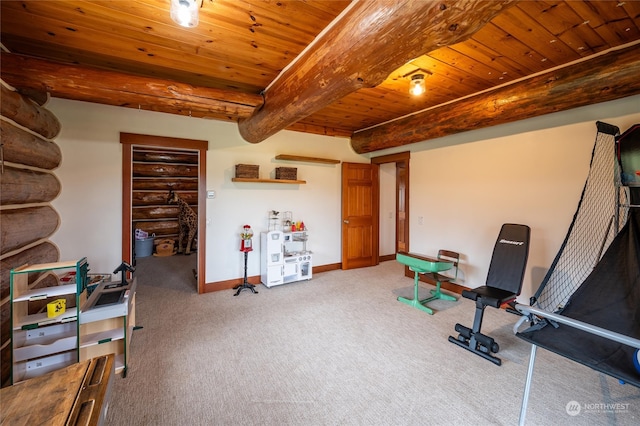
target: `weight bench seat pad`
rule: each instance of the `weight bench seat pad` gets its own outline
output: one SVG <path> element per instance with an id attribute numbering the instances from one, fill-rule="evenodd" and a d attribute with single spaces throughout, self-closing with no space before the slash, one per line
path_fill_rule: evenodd
<path id="1" fill-rule="evenodd" d="M 482 286 L 473 289 L 472 291 L 464 290 L 463 289 L 462 296 L 468 299 L 475 301 L 481 296 L 484 305 L 490 306 L 498 308 L 503 304 L 511 301 L 517 298 L 515 294 L 506 290 L 486 286 Z"/>
<path id="2" fill-rule="evenodd" d="M 612 242 L 600 261 L 591 273 L 574 293 L 559 314 L 596 326 L 638 339 L 640 338 L 640 209 L 630 209 L 628 221 Z M 522 339 L 608 375 L 640 388 L 640 374 L 635 368 L 633 363 L 635 348 L 565 325 L 559 324 L 557 329 L 549 324 L 540 329 L 525 330 L 516 334 Z M 640 203 L 640 198 L 636 192 L 639 188 L 632 188 L 632 204 Z"/>

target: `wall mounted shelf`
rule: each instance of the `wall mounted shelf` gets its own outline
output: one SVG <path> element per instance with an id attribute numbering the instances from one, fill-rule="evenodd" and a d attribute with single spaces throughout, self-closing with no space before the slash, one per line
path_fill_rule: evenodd
<path id="1" fill-rule="evenodd" d="M 290 184 L 306 184 L 306 181 L 302 180 L 298 180 L 276 179 L 270 179 L 248 178 L 231 178 L 232 182 L 258 183 L 267 183 Z"/>
<path id="2" fill-rule="evenodd" d="M 296 155 L 280 154 L 275 157 L 275 159 L 280 160 L 304 162 L 322 163 L 326 164 L 338 164 L 342 161 L 339 160 L 313 157 L 302 156 Z"/>

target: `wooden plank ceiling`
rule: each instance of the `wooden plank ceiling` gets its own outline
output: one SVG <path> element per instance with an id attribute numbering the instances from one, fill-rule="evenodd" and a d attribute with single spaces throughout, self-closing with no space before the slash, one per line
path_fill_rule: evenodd
<path id="1" fill-rule="evenodd" d="M 18 88 L 45 90 L 58 97 L 214 119 L 238 122 L 245 139 L 257 143 L 281 128 L 265 129 L 263 121 L 274 123 L 276 117 L 290 117 L 281 120 L 282 128 L 351 138 L 356 152 L 369 152 L 489 125 L 486 103 L 527 96 L 542 97 L 528 107 L 528 114 L 513 114 L 507 106 L 501 111 L 502 123 L 640 93 L 640 45 L 640 1 L 484 1 L 462 0 L 437 2 L 401 0 L 383 1 L 201 0 L 199 25 L 194 28 L 181 28 L 169 18 L 170 0 L 112 1 L 1 1 L 2 79 Z M 410 114 L 441 129 L 438 133 L 416 132 L 396 144 L 396 131 L 407 133 L 406 125 L 397 125 Z M 428 92 L 417 98 L 408 94 L 411 75 L 425 73 Z M 587 100 L 566 101 L 579 86 Z M 456 117 L 451 104 L 460 105 L 467 117 Z M 556 95 L 547 108 L 535 108 Z M 364 60 L 357 52 L 369 52 Z M 457 120 L 465 125 L 449 126 Z M 548 86 L 553 79 L 559 86 Z"/>

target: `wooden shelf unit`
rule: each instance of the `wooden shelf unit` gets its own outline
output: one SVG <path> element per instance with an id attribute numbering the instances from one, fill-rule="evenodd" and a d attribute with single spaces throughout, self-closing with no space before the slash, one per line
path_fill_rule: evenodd
<path id="1" fill-rule="evenodd" d="M 339 160 L 323 158 L 294 155 L 284 154 L 280 154 L 275 157 L 275 159 L 280 160 L 292 161 L 303 162 L 319 163 L 328 164 L 338 164 L 342 161 Z"/>
<path id="2" fill-rule="evenodd" d="M 86 293 L 88 265 L 86 257 L 79 260 L 22 266 L 10 271 L 11 347 L 11 383 L 14 384 L 30 378 L 39 376 L 75 363 L 79 362 L 79 332 L 78 319 L 80 307 Z M 32 289 L 29 280 L 30 274 L 54 274 L 59 276 L 62 272 L 75 272 L 76 283 L 63 285 Z M 30 302 L 51 301 L 57 298 L 75 299 L 75 306 L 68 306 L 63 314 L 52 317 L 47 316 L 46 306 L 43 307 L 44 312 L 30 313 Z"/>
<path id="3" fill-rule="evenodd" d="M 256 183 L 267 183 L 290 184 L 306 184 L 306 181 L 302 180 L 298 180 L 276 179 L 271 179 L 249 178 L 232 178 L 232 182 Z"/>
<path id="4" fill-rule="evenodd" d="M 115 353 L 115 373 L 125 377 L 129 359 L 129 347 L 135 323 L 135 307 L 136 277 L 124 286 L 118 286 L 119 283 L 103 282 L 88 297 L 87 282 L 88 263 L 86 257 L 76 261 L 31 265 L 16 268 L 10 271 L 11 293 L 11 383 L 15 384 L 90 359 Z M 61 273 L 75 271 L 76 283 L 30 289 L 29 274 L 55 273 L 60 279 Z M 30 313 L 30 303 L 61 298 L 75 298 L 75 306 L 68 306 L 65 312 L 54 317 L 48 317 L 45 305 L 44 312 Z M 97 304 L 102 294 L 119 292 L 123 295 L 117 303 Z"/>

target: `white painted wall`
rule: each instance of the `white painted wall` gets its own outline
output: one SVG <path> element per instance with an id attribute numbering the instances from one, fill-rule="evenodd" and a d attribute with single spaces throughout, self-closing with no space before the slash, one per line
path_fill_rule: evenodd
<path id="1" fill-rule="evenodd" d="M 380 165 L 379 175 L 380 185 L 380 206 L 379 249 L 379 256 L 390 255 L 394 255 L 396 247 L 396 169 L 395 163 L 384 163 Z"/>
<path id="2" fill-rule="evenodd" d="M 484 285 L 495 241 L 502 223 L 521 223 L 531 226 L 532 236 L 528 265 L 520 301 L 525 302 L 535 292 L 560 247 L 576 209 L 587 175 L 597 130 L 595 122 L 599 120 L 618 126 L 623 131 L 640 121 L 640 95 L 618 101 L 600 104 L 565 112 L 425 142 L 406 147 L 411 149 L 410 172 L 410 251 L 434 255 L 440 247 L 461 252 L 461 283 L 469 287 Z M 399 148 L 377 153 L 381 155 L 403 151 Z"/>
<path id="3" fill-rule="evenodd" d="M 295 220 L 303 220 L 310 233 L 308 248 L 313 251 L 315 265 L 339 263 L 341 259 L 341 165 L 283 162 L 274 160 L 275 155 L 284 153 L 337 159 L 352 162 L 368 162 L 368 159 L 353 152 L 348 139 L 327 137 L 284 131 L 259 144 L 250 144 L 242 140 L 235 123 L 207 120 L 58 99 L 52 99 L 47 106 L 62 122 L 62 132 L 56 140 L 62 151 L 62 163 L 56 173 L 62 183 L 62 193 L 52 204 L 60 214 L 62 224 L 51 240 L 60 247 L 62 260 L 86 255 L 93 272 L 110 272 L 121 262 L 122 147 L 119 141 L 121 132 L 166 136 L 210 141 L 207 156 L 207 189 L 216 191 L 216 199 L 206 201 L 207 218 L 206 239 L 206 282 L 215 282 L 243 277 L 243 266 L 239 234 L 244 224 L 250 224 L 255 232 L 267 230 L 269 210 L 292 211 Z M 237 163 L 259 164 L 261 177 L 270 177 L 277 166 L 298 167 L 298 179 L 306 180 L 308 184 L 298 185 L 243 183 L 231 183 Z M 248 275 L 259 275 L 259 238 L 254 238 L 255 253 L 249 256 Z"/>
<path id="4" fill-rule="evenodd" d="M 532 243 L 522 299 L 526 300 L 539 283 L 561 244 L 576 207 L 587 173 L 598 119 L 618 126 L 623 130 L 640 121 L 640 95 L 610 102 L 378 152 L 365 157 L 353 153 L 348 140 L 284 131 L 259 144 L 246 144 L 239 135 L 236 124 L 55 99 L 47 106 L 62 122 L 62 133 L 56 140 L 62 149 L 63 161 L 56 173 L 63 185 L 62 194 L 52 203 L 62 217 L 62 225 L 52 239 L 60 247 L 63 260 L 87 255 L 93 271 L 109 272 L 119 263 L 121 254 L 121 149 L 118 133 L 125 132 L 208 140 L 207 166 L 207 188 L 217 192 L 216 200 L 207 200 L 207 283 L 237 278 L 243 274 L 238 234 L 243 224 L 248 223 L 257 231 L 266 229 L 268 210 L 292 211 L 296 220 L 303 220 L 311 231 L 309 247 L 315 254 L 315 265 L 340 263 L 340 167 L 336 165 L 278 163 L 274 159 L 275 154 L 286 153 L 332 158 L 353 162 L 369 162 L 368 157 L 410 150 L 410 250 L 430 254 L 443 247 L 458 251 L 463 255 L 462 284 L 473 287 L 484 284 L 493 245 L 501 224 L 507 222 L 525 223 L 532 227 Z M 259 164 L 263 178 L 280 164 L 298 167 L 298 176 L 309 183 L 300 186 L 231 183 L 236 163 Z M 259 257 L 256 252 L 249 260 L 249 275 L 259 275 Z M 388 207 L 382 207 L 381 223 L 388 214 Z M 434 200 L 447 207 L 434 208 Z M 424 225 L 417 223 L 420 216 L 424 217 Z"/>

